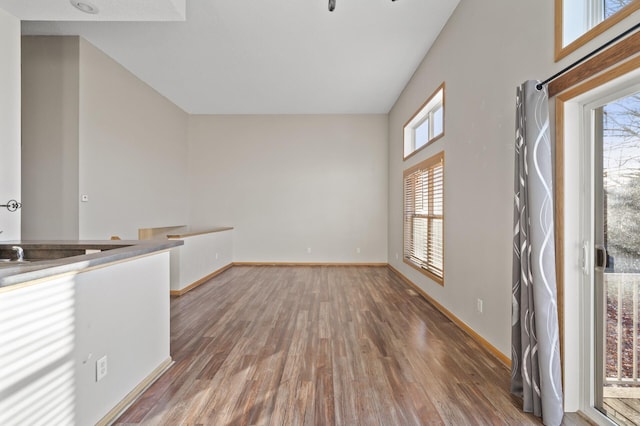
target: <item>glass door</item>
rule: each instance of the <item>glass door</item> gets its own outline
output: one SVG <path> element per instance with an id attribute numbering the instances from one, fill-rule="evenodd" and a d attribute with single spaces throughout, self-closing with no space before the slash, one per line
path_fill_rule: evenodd
<path id="1" fill-rule="evenodd" d="M 593 264 L 595 284 L 594 306 L 595 322 L 595 381 L 594 398 L 595 407 L 616 423 L 623 424 L 640 424 L 640 186 L 640 92 L 635 92 L 592 109 L 594 177 L 594 235 L 595 257 Z"/>

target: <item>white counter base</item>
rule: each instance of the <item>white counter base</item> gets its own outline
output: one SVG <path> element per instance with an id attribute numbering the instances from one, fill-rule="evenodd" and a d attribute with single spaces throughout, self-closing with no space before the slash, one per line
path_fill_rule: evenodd
<path id="1" fill-rule="evenodd" d="M 179 296 L 207 281 L 232 266 L 232 229 L 180 237 L 184 245 L 171 250 L 171 276 L 170 287 L 171 295 Z"/>

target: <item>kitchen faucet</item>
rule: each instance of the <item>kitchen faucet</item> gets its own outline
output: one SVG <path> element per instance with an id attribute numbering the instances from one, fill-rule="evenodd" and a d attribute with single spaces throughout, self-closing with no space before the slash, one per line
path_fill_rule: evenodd
<path id="1" fill-rule="evenodd" d="M 12 248 L 11 249 L 16 253 L 17 259 L 15 260 L 20 261 L 24 261 L 24 251 L 22 247 L 18 246 L 12 246 Z"/>

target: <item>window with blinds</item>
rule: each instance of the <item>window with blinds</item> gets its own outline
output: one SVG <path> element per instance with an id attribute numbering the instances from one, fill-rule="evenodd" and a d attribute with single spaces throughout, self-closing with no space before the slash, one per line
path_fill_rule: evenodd
<path id="1" fill-rule="evenodd" d="M 444 264 L 443 260 L 444 244 L 443 226 L 444 218 L 443 210 L 444 196 L 444 152 L 440 152 L 434 156 L 405 171 L 404 176 L 404 261 L 421 271 L 440 284 L 444 284 Z"/>

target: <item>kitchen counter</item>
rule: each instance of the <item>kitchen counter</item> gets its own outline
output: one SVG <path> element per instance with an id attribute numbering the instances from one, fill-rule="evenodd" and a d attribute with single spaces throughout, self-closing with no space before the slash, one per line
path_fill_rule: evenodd
<path id="1" fill-rule="evenodd" d="M 215 227 L 211 228 L 195 229 L 188 228 L 179 232 L 170 233 L 165 237 L 172 239 L 178 239 L 207 234 L 226 231 L 235 229 L 232 227 Z"/>
<path id="2" fill-rule="evenodd" d="M 10 262 L 0 263 L 0 292 L 10 290 L 12 286 L 28 283 L 61 274 L 74 273 L 108 264 L 165 250 L 182 245 L 182 240 L 131 240 L 87 241 L 80 240 L 74 241 L 0 241 L 0 258 L 7 258 L 12 246 L 20 246 L 24 249 L 26 262 Z"/>
<path id="3" fill-rule="evenodd" d="M 174 239 L 178 239 L 207 234 L 232 230 L 235 228 L 227 226 L 207 227 L 194 228 L 186 225 L 179 225 L 175 226 L 170 226 L 147 228 L 138 228 L 138 240 L 162 239 L 169 238 Z"/>
<path id="4" fill-rule="evenodd" d="M 138 228 L 138 239 L 143 240 L 160 241 L 158 240 L 183 241 L 183 246 L 178 249 L 171 251 L 171 296 L 179 296 L 208 281 L 220 273 L 231 267 L 232 263 L 232 238 L 234 228 L 229 226 L 190 227 L 186 225 Z"/>
<path id="5" fill-rule="evenodd" d="M 170 250 L 182 246 L 182 241 L 113 241 L 0 241 L 0 259 L 17 257 L 11 248 L 14 244 L 23 248 L 25 262 L 0 262 L 0 337 L 3 344 L 0 358 L 0 424 L 8 424 L 19 418 L 19 424 L 43 423 L 43 413 L 50 413 L 52 400 L 33 390 L 55 387 L 56 418 L 60 424 L 99 425 L 111 424 L 119 414 L 172 364 L 170 350 Z"/>

